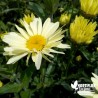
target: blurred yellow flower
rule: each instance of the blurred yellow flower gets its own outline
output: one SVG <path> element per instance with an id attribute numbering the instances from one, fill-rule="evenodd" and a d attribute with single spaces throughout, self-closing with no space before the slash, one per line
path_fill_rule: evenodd
<path id="1" fill-rule="evenodd" d="M 80 0 L 81 10 L 87 14 L 90 15 L 94 16 L 98 14 L 98 0 Z"/>
<path id="2" fill-rule="evenodd" d="M 29 15 L 24 15 L 23 19 L 20 19 L 20 22 L 23 26 L 23 23 L 24 21 L 29 24 L 31 24 L 29 23 L 33 21 L 35 17 L 33 13 L 30 14 L 32 15 L 27 14 Z"/>
<path id="3" fill-rule="evenodd" d="M 78 17 L 77 15 L 73 23 L 70 24 L 70 36 L 72 40 L 79 44 L 83 43 L 87 44 L 91 43 L 94 37 L 98 32 L 98 31 L 95 31 L 97 24 L 96 22 L 89 22 L 89 20 L 84 18 L 85 17 L 80 16 Z"/>
<path id="4" fill-rule="evenodd" d="M 69 23 L 71 16 L 71 14 L 68 14 L 64 13 L 62 14 L 61 15 L 59 21 L 61 25 L 65 25 Z"/>
<path id="5" fill-rule="evenodd" d="M 82 96 L 88 98 L 98 98 L 98 93 L 94 92 L 95 91 L 78 91 L 77 93 Z M 92 73 L 94 77 L 91 77 L 91 79 L 95 88 L 97 91 L 98 92 L 98 76 L 96 74 Z"/>
<path id="6" fill-rule="evenodd" d="M 2 81 L 0 81 L 0 87 L 4 86 L 3 85 Z"/>
<path id="7" fill-rule="evenodd" d="M 82 59 L 81 55 L 79 55 L 76 57 L 76 61 L 81 61 Z"/>
<path id="8" fill-rule="evenodd" d="M 5 35 L 9 32 L 4 32 L 6 33 L 0 33 L 0 38 L 3 39 L 4 35 Z"/>

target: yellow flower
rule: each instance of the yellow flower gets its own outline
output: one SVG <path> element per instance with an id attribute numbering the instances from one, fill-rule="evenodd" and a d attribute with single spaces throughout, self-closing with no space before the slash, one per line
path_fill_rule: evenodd
<path id="1" fill-rule="evenodd" d="M 84 18 L 84 17 L 81 16 L 77 17 L 77 15 L 73 23 L 70 24 L 70 33 L 71 39 L 75 41 L 75 42 L 79 44 L 84 43 L 88 44 L 91 43 L 94 37 L 97 33 L 98 31 L 95 31 L 97 24 L 96 22 L 92 23 L 94 22 L 89 22 L 89 20 Z"/>
<path id="2" fill-rule="evenodd" d="M 98 98 L 98 93 L 97 93 L 93 91 L 94 92 L 88 91 L 78 91 L 78 94 L 84 97 L 89 98 Z M 96 74 L 92 73 L 94 77 L 91 77 L 91 79 L 96 90 L 98 91 L 98 76 Z"/>
<path id="3" fill-rule="evenodd" d="M 3 85 L 2 81 L 0 81 L 0 87 L 4 86 Z"/>
<path id="4" fill-rule="evenodd" d="M 31 21 L 32 22 L 33 21 L 35 17 L 33 13 L 30 14 L 32 15 L 27 14 L 29 15 L 24 15 L 23 19 L 20 19 L 20 22 L 23 26 L 23 21 L 26 21 L 29 25 Z"/>
<path id="5" fill-rule="evenodd" d="M 79 55 L 76 57 L 76 61 L 81 61 L 82 59 L 81 55 Z"/>
<path id="6" fill-rule="evenodd" d="M 61 15 L 59 20 L 60 24 L 64 25 L 65 23 L 65 25 L 69 23 L 71 16 L 71 14 L 68 14 L 65 13 L 61 14 Z"/>
<path id="7" fill-rule="evenodd" d="M 80 0 L 81 10 L 87 14 L 89 15 L 96 16 L 98 13 L 98 0 Z"/>
<path id="8" fill-rule="evenodd" d="M 10 32 L 6 35 L 3 37 L 3 41 L 9 45 L 10 46 L 5 47 L 4 50 L 4 55 L 8 55 L 13 56 L 8 60 L 7 64 L 12 64 L 16 62 L 28 54 L 26 62 L 27 60 L 27 63 L 30 56 L 30 54 L 34 63 L 35 61 L 35 65 L 37 69 L 40 69 L 42 58 L 42 57 L 48 60 L 49 60 L 46 56 L 46 55 L 51 57 L 53 58 L 54 56 L 50 53 L 56 53 L 65 54 L 62 52 L 60 52 L 53 49 L 54 47 L 59 48 L 64 48 L 62 49 L 69 48 L 70 48 L 70 46 L 66 44 L 62 44 L 61 42 L 63 37 L 64 37 L 64 31 L 62 31 L 62 28 L 59 28 L 59 22 L 54 23 L 52 22 L 51 22 L 50 18 L 47 18 L 43 25 L 42 24 L 42 20 L 39 18 L 34 18 L 33 22 L 29 22 L 31 23 L 29 24 L 25 21 L 23 21 L 23 23 L 25 30 L 20 27 L 17 24 L 16 27 L 19 32 L 20 33 L 14 32 Z"/>

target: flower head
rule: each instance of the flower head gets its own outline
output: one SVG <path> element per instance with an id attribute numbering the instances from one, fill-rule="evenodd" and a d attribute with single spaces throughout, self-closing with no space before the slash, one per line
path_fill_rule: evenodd
<path id="1" fill-rule="evenodd" d="M 98 13 L 98 0 L 80 0 L 81 10 L 87 14 L 93 16 L 97 15 Z"/>
<path id="2" fill-rule="evenodd" d="M 91 43 L 94 37 L 97 33 L 98 31 L 95 31 L 97 24 L 96 22 L 92 23 L 94 22 L 89 22 L 89 20 L 84 18 L 84 17 L 81 16 L 77 17 L 77 15 L 73 23 L 71 23 L 70 28 L 70 33 L 71 39 L 75 41 L 75 42 L 79 44 L 84 43 L 88 44 Z"/>
<path id="3" fill-rule="evenodd" d="M 35 17 L 33 13 L 30 14 L 32 15 L 27 14 L 29 15 L 24 15 L 23 19 L 20 19 L 20 22 L 23 26 L 23 21 L 28 22 L 26 23 L 31 24 L 29 23 L 33 21 Z"/>
<path id="4" fill-rule="evenodd" d="M 64 25 L 65 23 L 65 25 L 69 23 L 71 16 L 71 14 L 68 14 L 65 13 L 61 14 L 59 21 L 60 21 L 60 24 Z"/>
<path id="5" fill-rule="evenodd" d="M 42 24 L 42 20 L 39 18 L 34 18 L 33 22 L 29 22 L 31 23 L 29 24 L 25 21 L 23 21 L 24 26 L 25 30 L 20 27 L 17 24 L 16 27 L 19 32 L 19 33 L 14 32 L 10 32 L 6 35 L 3 37 L 3 41 L 9 45 L 10 46 L 5 47 L 4 50 L 4 55 L 8 55 L 13 56 L 8 60 L 7 64 L 15 63 L 16 62 L 25 56 L 28 55 L 27 58 L 27 62 L 30 55 L 30 53 L 33 61 L 34 63 L 35 61 L 35 65 L 37 69 L 40 69 L 42 58 L 43 57 L 47 59 L 46 55 L 51 57 L 55 57 L 50 53 L 56 53 L 65 54 L 62 52 L 60 52 L 53 49 L 54 47 L 59 48 L 70 48 L 70 46 L 66 44 L 62 44 L 61 41 L 64 36 L 63 33 L 65 32 L 61 30 L 63 29 L 61 28 L 58 29 L 59 25 L 59 22 L 54 23 L 52 22 L 51 22 L 50 18 L 47 18 L 43 25 Z"/>
<path id="6" fill-rule="evenodd" d="M 98 98 L 98 93 L 91 91 L 93 92 L 89 91 L 78 91 L 78 94 L 84 97 L 89 98 Z M 96 90 L 98 91 L 98 76 L 96 74 L 92 73 L 94 77 L 91 77 L 91 79 Z"/>

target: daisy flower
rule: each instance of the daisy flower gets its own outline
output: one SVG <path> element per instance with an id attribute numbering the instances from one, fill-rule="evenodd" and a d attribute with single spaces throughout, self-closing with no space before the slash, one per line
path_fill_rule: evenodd
<path id="1" fill-rule="evenodd" d="M 8 46 L 4 48 L 4 55 L 8 55 L 12 57 L 8 60 L 7 64 L 12 64 L 16 62 L 22 58 L 26 56 L 27 56 L 27 60 L 26 61 L 28 62 L 30 56 L 32 59 L 34 63 L 35 61 L 35 65 L 37 70 L 40 69 L 41 64 L 42 60 L 42 57 L 48 60 L 47 56 L 49 56 L 53 58 L 54 56 L 50 53 L 57 53 L 64 54 L 63 52 L 57 51 L 53 49 L 54 47 L 59 48 L 65 49 L 66 48 L 70 48 L 70 46 L 66 44 L 62 44 L 61 42 L 63 37 L 64 37 L 63 32 L 64 34 L 64 30 L 61 29 L 63 28 L 59 28 L 59 22 L 54 22 L 56 23 L 51 22 L 51 19 L 49 18 L 47 18 L 45 22 L 44 22 L 42 26 L 42 22 L 41 18 L 34 18 L 34 19 L 32 23 L 31 21 L 29 25 L 26 21 L 23 21 L 23 23 L 24 29 L 20 27 L 17 24 L 16 27 L 18 31 L 19 32 L 9 32 L 8 34 L 4 35 L 3 40 L 4 42 L 8 44 Z"/>

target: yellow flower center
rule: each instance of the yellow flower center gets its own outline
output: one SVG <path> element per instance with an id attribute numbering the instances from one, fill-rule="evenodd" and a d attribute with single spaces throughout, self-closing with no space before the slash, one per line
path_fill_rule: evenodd
<path id="1" fill-rule="evenodd" d="M 41 51 L 44 47 L 46 43 L 46 40 L 43 36 L 39 35 L 35 35 L 31 37 L 27 40 L 26 45 L 26 46 L 29 50 L 36 49 L 37 51 Z"/>

